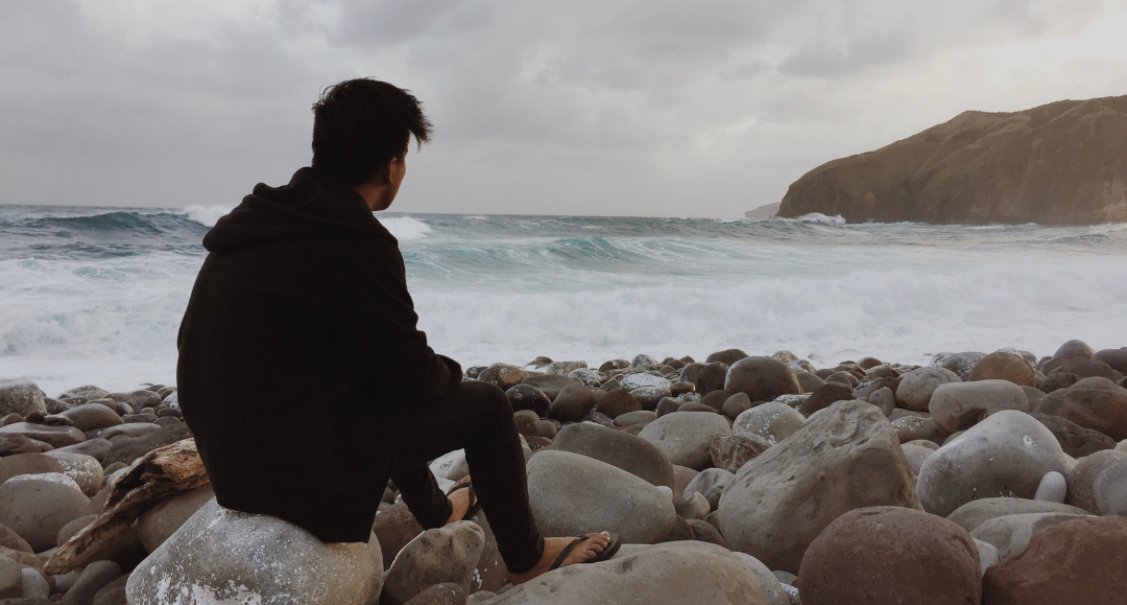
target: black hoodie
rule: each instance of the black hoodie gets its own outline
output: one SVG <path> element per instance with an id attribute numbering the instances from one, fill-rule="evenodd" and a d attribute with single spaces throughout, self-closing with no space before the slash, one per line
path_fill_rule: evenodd
<path id="1" fill-rule="evenodd" d="M 199 273 L 179 332 L 178 398 L 221 506 L 240 511 L 273 515 L 304 527 L 326 542 L 366 541 L 386 482 L 395 431 L 396 409 L 446 394 L 462 379 L 458 363 L 434 353 L 420 330 L 406 285 L 404 264 L 395 238 L 381 225 L 355 190 L 304 167 L 284 187 L 274 188 L 261 184 L 207 234 L 202 243 L 210 252 Z"/>

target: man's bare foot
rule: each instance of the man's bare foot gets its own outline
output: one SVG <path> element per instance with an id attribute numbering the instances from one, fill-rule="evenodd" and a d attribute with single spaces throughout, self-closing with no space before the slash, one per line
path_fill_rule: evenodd
<path id="1" fill-rule="evenodd" d="M 447 496 L 451 503 L 453 508 L 451 516 L 445 525 L 448 525 L 457 521 L 463 520 L 470 507 L 471 499 L 471 489 L 460 489 L 455 491 Z M 456 485 L 470 482 L 468 477 L 457 482 Z"/>
<path id="2" fill-rule="evenodd" d="M 575 537 L 565 537 L 561 538 L 545 538 L 544 553 L 540 561 L 530 571 L 519 574 L 509 573 L 510 582 L 514 585 L 521 584 L 547 572 L 556 559 L 567 545 L 579 539 Z M 606 532 L 586 534 L 590 537 L 574 547 L 559 567 L 585 562 L 597 556 L 611 543 L 611 536 Z"/>

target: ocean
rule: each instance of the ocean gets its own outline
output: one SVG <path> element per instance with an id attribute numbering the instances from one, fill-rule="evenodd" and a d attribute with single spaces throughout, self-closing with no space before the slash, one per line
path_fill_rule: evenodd
<path id="1" fill-rule="evenodd" d="M 820 367 L 868 355 L 891 361 L 926 364 L 934 353 L 1017 348 L 1048 356 L 1067 339 L 1080 338 L 1097 349 L 1127 346 L 1127 225 L 1055 228 L 1034 225 L 973 227 L 912 224 L 848 224 L 819 214 L 796 220 L 749 221 L 682 218 L 633 218 L 380 213 L 378 218 L 399 238 L 420 323 L 435 350 L 470 366 L 499 362 L 521 365 L 540 355 L 592 364 L 636 355 L 705 357 L 711 352 L 738 346 L 752 355 L 788 350 Z M 27 377 L 53 396 L 73 386 L 92 383 L 111 390 L 131 390 L 146 382 L 175 383 L 176 335 L 195 276 L 206 254 L 200 240 L 227 208 L 154 209 L 25 206 L 0 206 L 0 378 Z"/>

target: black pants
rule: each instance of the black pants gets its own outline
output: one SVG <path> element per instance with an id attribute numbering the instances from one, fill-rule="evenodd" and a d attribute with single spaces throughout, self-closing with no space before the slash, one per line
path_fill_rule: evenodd
<path id="1" fill-rule="evenodd" d="M 428 529 L 443 526 L 452 514 L 452 506 L 427 466 L 429 461 L 456 449 L 464 449 L 476 494 L 497 541 L 499 550 L 510 573 L 523 573 L 531 569 L 542 557 L 544 544 L 533 519 L 528 497 L 525 461 L 511 406 L 504 392 L 492 385 L 476 381 L 464 381 L 450 394 L 434 400 L 402 407 L 390 473 L 406 504 L 421 525 Z"/>

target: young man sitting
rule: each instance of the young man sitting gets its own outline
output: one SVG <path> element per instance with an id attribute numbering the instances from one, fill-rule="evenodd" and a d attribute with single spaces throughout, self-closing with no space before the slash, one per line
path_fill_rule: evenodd
<path id="1" fill-rule="evenodd" d="M 508 399 L 498 387 L 478 381 L 463 381 L 459 363 L 434 353 L 417 323 L 397 242 L 372 214 L 390 207 L 405 176 L 409 139 L 427 142 L 432 128 L 412 94 L 384 82 L 358 78 L 332 86 L 314 106 L 313 166 L 298 170 L 287 185 L 275 188 L 261 184 L 207 234 L 203 243 L 210 252 L 199 273 L 180 331 L 178 377 L 180 403 L 221 506 L 234 510 L 275 516 L 300 526 L 327 542 L 367 542 L 389 476 L 424 529 L 463 519 L 479 499 L 515 585 L 556 567 L 607 558 L 618 545 L 607 532 L 567 538 L 541 538 L 530 510 L 524 457 Z M 472 488 L 441 493 L 427 461 L 463 447 L 473 478 Z"/>

